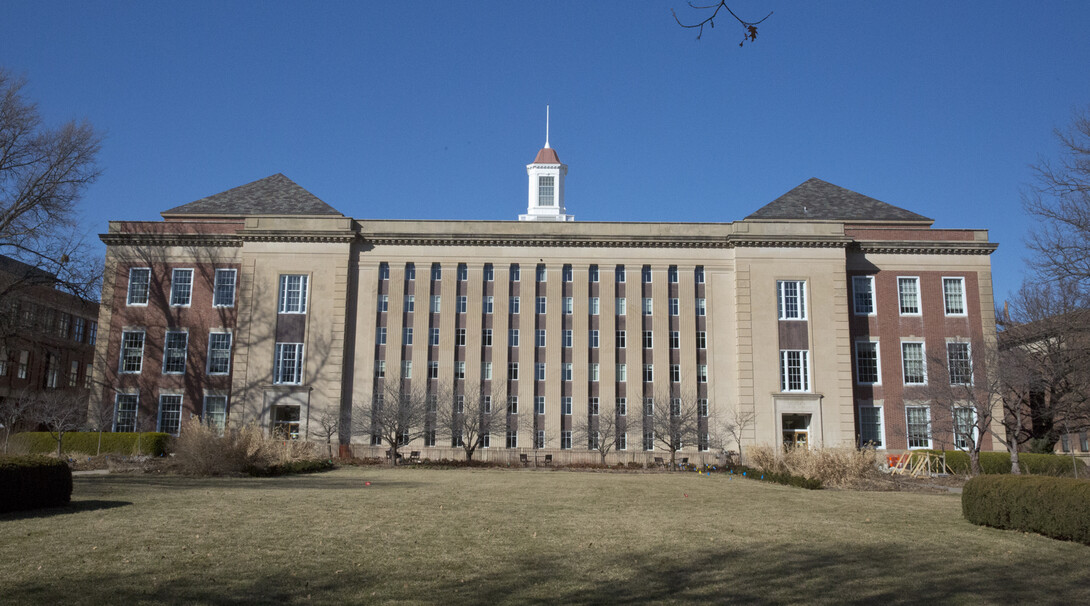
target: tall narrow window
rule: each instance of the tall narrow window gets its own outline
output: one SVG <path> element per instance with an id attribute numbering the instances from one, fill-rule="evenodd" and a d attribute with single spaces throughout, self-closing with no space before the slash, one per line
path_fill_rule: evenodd
<path id="1" fill-rule="evenodd" d="M 694 271 L 695 281 L 697 284 L 701 284 L 705 283 L 705 273 L 704 266 L 696 266 Z"/>
<path id="2" fill-rule="evenodd" d="M 652 273 L 650 265 L 644 265 L 642 268 L 642 282 L 648 284 L 652 282 Z"/>
<path id="3" fill-rule="evenodd" d="M 924 343 L 920 342 L 902 342 L 903 380 L 905 385 L 919 385 L 926 384 L 927 380 L 926 375 L 926 367 L 924 359 Z"/>
<path id="4" fill-rule="evenodd" d="M 489 315 L 494 313 L 494 296 L 485 296 L 483 302 L 483 310 L 484 314 Z"/>
<path id="5" fill-rule="evenodd" d="M 172 272 L 170 306 L 189 306 L 191 302 L 193 269 L 174 269 Z"/>
<path id="6" fill-rule="evenodd" d="M 536 281 L 540 283 L 541 282 L 546 282 L 547 278 L 546 265 L 542 264 L 538 264 L 536 267 Z"/>
<path id="7" fill-rule="evenodd" d="M 204 398 L 204 408 L 202 418 L 203 424 L 211 428 L 221 437 L 225 431 L 227 407 L 227 397 L 222 395 L 206 395 Z"/>
<path id="8" fill-rule="evenodd" d="M 468 281 L 468 269 L 466 263 L 460 263 L 457 267 L 457 281 Z"/>
<path id="9" fill-rule="evenodd" d="M 589 347 L 595 349 L 599 348 L 599 330 L 589 330 Z"/>
<path id="10" fill-rule="evenodd" d="M 408 281 L 415 281 L 415 263 L 407 263 L 405 267 L 405 279 Z"/>
<path id="11" fill-rule="evenodd" d="M 977 436 L 975 412 L 972 408 L 966 407 L 956 407 L 953 411 L 953 423 L 954 443 L 956 448 L 963 450 L 969 449 L 976 441 Z"/>
<path id="12" fill-rule="evenodd" d="M 442 269 L 440 263 L 433 263 L 431 267 L 431 280 L 438 281 L 442 279 Z"/>
<path id="13" fill-rule="evenodd" d="M 626 277 L 625 265 L 617 265 L 615 269 L 615 281 L 618 283 L 625 283 Z"/>
<path id="14" fill-rule="evenodd" d="M 235 302 L 235 295 L 237 271 L 234 269 L 218 269 L 215 271 L 214 284 L 213 307 L 233 307 Z"/>
<path id="15" fill-rule="evenodd" d="M 573 270 L 572 265 L 568 264 L 564 264 L 562 267 L 562 278 L 563 282 L 567 283 L 573 281 Z"/>
<path id="16" fill-rule="evenodd" d="M 562 301 L 563 312 L 565 315 L 569 315 L 573 314 L 573 297 L 564 297 Z"/>
<path id="17" fill-rule="evenodd" d="M 947 352 L 949 375 L 951 385 L 968 385 L 972 384 L 972 368 L 970 352 L 970 344 L 962 342 L 951 342 L 947 344 Z"/>
<path id="18" fill-rule="evenodd" d="M 905 408 L 906 416 L 908 447 L 912 449 L 922 448 L 926 449 L 931 447 L 931 435 L 930 412 L 929 407 L 919 406 L 910 406 Z"/>
<path id="19" fill-rule="evenodd" d="M 627 416 L 627 402 L 625 397 L 619 397 L 615 399 L 615 408 L 617 416 Z"/>
<path id="20" fill-rule="evenodd" d="M 535 404 L 535 415 L 545 415 L 545 396 L 535 396 L 534 400 Z"/>
<path id="21" fill-rule="evenodd" d="M 302 373 L 303 343 L 276 343 L 274 364 L 273 379 L 273 384 L 300 384 Z"/>
<path id="22" fill-rule="evenodd" d="M 873 405 L 863 404 L 858 407 L 859 415 L 860 439 L 860 447 L 884 448 L 883 412 L 882 407 Z"/>
<path id="23" fill-rule="evenodd" d="M 600 301 L 599 297 L 589 297 L 589 311 L 590 315 L 595 316 L 599 315 L 600 309 Z"/>
<path id="24" fill-rule="evenodd" d="M 595 362 L 591 362 L 589 366 L 588 373 L 589 373 L 588 377 L 591 382 L 598 382 L 600 369 L 599 363 Z"/>
<path id="25" fill-rule="evenodd" d="M 379 264 L 379 281 L 388 280 L 390 276 L 389 269 L 389 264 L 385 262 Z"/>
<path id="26" fill-rule="evenodd" d="M 619 297 L 615 299 L 615 311 L 617 316 L 626 316 L 626 297 Z"/>
<path id="27" fill-rule="evenodd" d="M 178 435 L 180 428 L 182 405 L 182 395 L 167 395 L 165 394 L 160 396 L 160 402 L 158 424 L 158 432 L 167 433 L 174 435 Z"/>
<path id="28" fill-rule="evenodd" d="M 307 305 L 307 291 L 308 275 L 280 275 L 279 298 L 279 313 L 285 314 L 306 313 Z"/>
<path id="29" fill-rule="evenodd" d="M 519 264 L 515 263 L 510 265 L 509 271 L 510 277 L 510 281 L 515 282 L 520 281 L 520 268 Z"/>
<path id="30" fill-rule="evenodd" d="M 187 343 L 188 333 L 183 331 L 168 331 L 165 336 L 164 346 L 163 369 L 163 374 L 184 374 L 186 362 Z"/>
<path id="31" fill-rule="evenodd" d="M 874 276 L 855 276 L 852 279 L 853 289 L 854 315 L 875 315 L 874 284 Z"/>
<path id="32" fill-rule="evenodd" d="M 547 303 L 547 298 L 543 296 L 538 296 L 540 297 L 536 297 L 536 314 L 540 315 L 544 315 L 546 313 Z"/>
<path id="33" fill-rule="evenodd" d="M 669 298 L 670 316 L 679 316 L 680 308 L 679 298 Z"/>
<path id="34" fill-rule="evenodd" d="M 539 362 L 535 364 L 535 381 L 544 381 L 546 378 L 546 367 L 545 363 Z"/>
<path id="35" fill-rule="evenodd" d="M 946 315 L 958 316 L 966 314 L 964 278 L 943 278 L 944 304 Z"/>
<path id="36" fill-rule="evenodd" d="M 431 303 L 430 312 L 435 314 L 440 313 L 441 309 L 441 295 L 431 295 Z"/>
<path id="37" fill-rule="evenodd" d="M 389 300 L 389 295 L 383 294 L 378 296 L 378 312 L 383 313 L 388 312 Z"/>
<path id="38" fill-rule="evenodd" d="M 134 306 L 142 306 L 148 304 L 150 281 L 150 268 L 131 268 L 129 271 L 129 280 L 127 296 L 127 305 Z"/>
<path id="39" fill-rule="evenodd" d="M 781 391 L 788 392 L 809 392 L 808 351 L 804 350 L 781 350 Z"/>
<path id="40" fill-rule="evenodd" d="M 595 283 L 599 282 L 599 270 L 598 265 L 592 264 L 589 268 L 589 280 L 591 283 Z"/>
<path id="41" fill-rule="evenodd" d="M 919 277 L 898 277 L 899 307 L 901 315 L 920 315 L 919 286 Z"/>
<path id="42" fill-rule="evenodd" d="M 572 397 L 566 396 L 561 398 L 561 414 L 565 416 L 570 416 L 572 413 Z"/>
<path id="43" fill-rule="evenodd" d="M 511 296 L 509 299 L 509 310 L 510 314 L 520 314 L 520 300 L 519 296 Z"/>
<path id="44" fill-rule="evenodd" d="M 858 384 L 880 384 L 879 359 L 878 351 L 880 345 L 876 342 L 866 341 L 857 341 L 855 345 L 856 375 Z"/>
<path id="45" fill-rule="evenodd" d="M 653 311 L 653 298 L 642 298 L 642 311 L 643 315 L 648 316 L 652 315 Z"/>
<path id="46" fill-rule="evenodd" d="M 114 432 L 136 432 L 136 421 L 138 410 L 138 394 L 117 394 L 114 428 Z"/>
<path id="47" fill-rule="evenodd" d="M 562 381 L 573 381 L 573 376 L 572 363 L 562 363 L 561 367 L 562 373 Z"/>
<path id="48" fill-rule="evenodd" d="M 142 369 L 142 360 L 143 354 L 145 333 L 141 331 L 122 332 L 122 339 L 120 373 L 140 373 Z M 26 378 L 24 373 L 20 378 Z"/>
<path id="49" fill-rule="evenodd" d="M 807 320 L 806 305 L 806 281 L 787 281 L 777 281 L 778 295 L 778 304 L 779 320 Z"/>
<path id="50" fill-rule="evenodd" d="M 494 268 L 492 263 L 486 263 L 483 268 L 484 280 L 489 282 L 494 281 Z"/>
<path id="51" fill-rule="evenodd" d="M 671 265 L 668 269 L 668 279 L 669 283 L 678 283 L 679 279 L 678 270 L 676 265 Z"/>
<path id="52" fill-rule="evenodd" d="M 554 206 L 554 176 L 539 176 L 539 206 Z"/>
<path id="53" fill-rule="evenodd" d="M 626 330 L 617 330 L 615 333 L 616 346 L 619 350 L 626 347 Z"/>

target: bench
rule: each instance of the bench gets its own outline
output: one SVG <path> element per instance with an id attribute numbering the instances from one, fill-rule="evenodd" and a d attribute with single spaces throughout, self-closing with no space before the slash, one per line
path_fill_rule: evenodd
<path id="1" fill-rule="evenodd" d="M 519 459 L 520 463 L 524 466 L 528 465 L 529 461 L 528 460 L 528 455 L 524 453 L 520 453 Z"/>
<path id="2" fill-rule="evenodd" d="M 654 465 L 663 468 L 665 468 L 665 463 L 663 458 L 661 457 L 654 457 Z"/>
<path id="3" fill-rule="evenodd" d="M 409 458 L 410 461 L 413 462 L 419 463 L 420 462 L 421 452 L 419 451 L 411 451 Z"/>
<path id="4" fill-rule="evenodd" d="M 550 454 L 546 454 L 544 458 L 544 463 L 547 465 L 551 465 L 553 460 L 553 456 Z"/>

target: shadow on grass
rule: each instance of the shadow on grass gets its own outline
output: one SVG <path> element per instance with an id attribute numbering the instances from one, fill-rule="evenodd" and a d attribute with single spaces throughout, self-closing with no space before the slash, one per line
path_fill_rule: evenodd
<path id="1" fill-rule="evenodd" d="M 200 477 L 158 474 L 116 474 L 75 477 L 76 486 L 83 482 L 90 486 L 115 486 L 129 488 L 150 488 L 176 491 L 225 487 L 234 490 L 242 489 L 325 490 L 372 490 L 416 488 L 429 484 L 425 482 L 405 481 L 375 480 L 367 476 L 357 477 L 331 476 L 323 473 L 315 474 L 302 474 L 267 477 L 235 476 Z M 373 483 L 369 486 L 365 485 L 369 481 Z"/>
<path id="2" fill-rule="evenodd" d="M 603 553 L 588 565 L 586 556 L 553 552 L 498 560 L 486 556 L 466 561 L 468 572 L 457 574 L 439 567 L 423 571 L 396 567 L 380 554 L 373 554 L 360 569 L 347 562 L 253 562 L 253 573 L 217 578 L 214 569 L 172 569 L 172 577 L 93 575 L 9 584 L 5 597 L 15 603 L 71 600 L 73 586 L 87 589 L 77 597 L 85 603 L 108 602 L 243 604 L 288 603 L 347 603 L 400 601 L 429 603 L 536 604 L 734 603 L 739 604 L 793 603 L 866 604 L 945 603 L 1085 603 L 1090 592 L 1090 574 L 1083 561 L 1041 562 L 999 554 L 976 562 L 936 562 L 925 545 L 906 549 L 901 545 L 860 548 L 845 552 L 801 544 L 763 547 L 692 549 L 676 554 L 647 552 Z"/>
<path id="3" fill-rule="evenodd" d="M 67 506 L 4 513 L 0 515 L 0 521 L 25 519 L 44 518 L 77 513 L 110 509 L 132 505 L 134 503 L 127 501 L 114 501 L 90 499 L 86 500 L 73 500 Z"/>

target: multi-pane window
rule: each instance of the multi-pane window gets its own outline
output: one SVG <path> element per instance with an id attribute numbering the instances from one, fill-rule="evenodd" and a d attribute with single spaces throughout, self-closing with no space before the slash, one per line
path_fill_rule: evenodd
<path id="1" fill-rule="evenodd" d="M 561 414 L 565 416 L 570 416 L 572 413 L 572 397 L 566 396 L 561 398 Z"/>
<path id="2" fill-rule="evenodd" d="M 510 265 L 509 273 L 510 275 L 510 281 L 516 282 L 520 280 L 520 268 L 519 264 L 515 263 Z"/>
<path id="3" fill-rule="evenodd" d="M 589 268 L 589 280 L 591 283 L 595 283 L 599 282 L 599 270 L 598 265 L 592 264 Z"/>
<path id="4" fill-rule="evenodd" d="M 57 336 L 63 338 L 67 338 L 69 333 L 69 329 L 72 315 L 62 312 L 59 315 L 57 326 Z"/>
<path id="5" fill-rule="evenodd" d="M 519 329 L 509 329 L 508 343 L 509 347 L 517 347 L 519 344 Z"/>
<path id="6" fill-rule="evenodd" d="M 409 313 L 414 312 L 415 308 L 415 295 L 407 294 L 409 295 L 404 295 L 404 312 Z"/>
<path id="7" fill-rule="evenodd" d="M 588 402 L 588 411 L 591 416 L 599 416 L 599 397 L 591 397 Z"/>
<path id="8" fill-rule="evenodd" d="M 407 263 L 405 269 L 405 280 L 415 280 L 415 263 Z"/>
<path id="9" fill-rule="evenodd" d="M 72 360 L 70 363 L 70 367 L 68 375 L 68 387 L 76 387 L 78 384 L 79 364 L 79 360 Z M 3 372 L 0 372 L 0 374 L 6 374 L 6 367 Z"/>
<path id="10" fill-rule="evenodd" d="M 860 405 L 858 409 L 859 413 L 860 439 L 860 447 L 884 448 L 883 438 L 884 434 L 882 419 L 882 406 Z"/>
<path id="11" fill-rule="evenodd" d="M 644 265 L 642 268 L 642 283 L 652 283 L 652 273 L 650 265 Z"/>
<path id="12" fill-rule="evenodd" d="M 698 400 L 698 415 L 701 417 L 709 417 L 709 412 L 708 401 L 705 397 Z"/>
<path id="13" fill-rule="evenodd" d="M 966 407 L 956 407 L 953 411 L 953 423 L 954 443 L 956 448 L 964 450 L 969 448 L 976 442 L 975 412 L 972 408 Z"/>
<path id="14" fill-rule="evenodd" d="M 383 262 L 379 264 L 379 280 L 389 280 L 390 275 L 389 270 L 389 266 L 387 262 Z"/>
<path id="15" fill-rule="evenodd" d="M 114 428 L 114 432 L 136 432 L 136 420 L 138 409 L 138 395 L 134 394 L 117 394 Z"/>
<path id="16" fill-rule="evenodd" d="M 809 392 L 808 350 L 781 350 L 781 358 L 780 363 L 781 369 L 781 391 L 788 392 Z"/>
<path id="17" fill-rule="evenodd" d="M 226 424 L 227 402 L 227 397 L 223 395 L 206 395 L 204 398 L 204 405 L 202 419 L 203 424 L 213 429 L 217 435 L 222 436 L 224 432 Z"/>
<path id="18" fill-rule="evenodd" d="M 378 296 L 378 312 L 383 313 L 388 312 L 389 302 L 389 294 L 383 294 Z"/>
<path id="19" fill-rule="evenodd" d="M 674 383 L 680 383 L 681 377 L 680 364 L 670 364 L 670 381 Z"/>
<path id="20" fill-rule="evenodd" d="M 622 316 L 626 315 L 626 299 L 623 297 L 619 297 L 615 299 L 615 314 L 618 316 Z"/>
<path id="21" fill-rule="evenodd" d="M 671 316 L 678 316 L 680 312 L 680 303 L 678 298 L 669 298 L 669 312 Z"/>
<path id="22" fill-rule="evenodd" d="M 589 380 L 592 382 L 599 382 L 599 363 L 594 362 L 589 364 L 588 373 L 589 371 Z"/>
<path id="23" fill-rule="evenodd" d="M 626 347 L 626 330 L 616 330 L 615 334 L 616 344 L 616 348 L 622 348 Z"/>
<path id="24" fill-rule="evenodd" d="M 492 362 L 482 362 L 482 367 L 481 380 L 492 380 Z"/>
<path id="25" fill-rule="evenodd" d="M 413 364 L 411 360 L 403 360 L 402 362 L 402 366 L 401 379 L 412 379 Z"/>
<path id="26" fill-rule="evenodd" d="M 440 313 L 441 309 L 441 295 L 432 295 L 430 301 L 431 301 L 430 312 L 433 313 Z"/>
<path id="27" fill-rule="evenodd" d="M 643 364 L 643 382 L 653 382 L 654 379 L 653 364 Z"/>
<path id="28" fill-rule="evenodd" d="M 459 380 L 465 379 L 466 369 L 466 362 L 462 361 L 456 361 L 454 364 L 454 379 Z M 458 397 L 464 397 L 463 395 Z"/>
<path id="29" fill-rule="evenodd" d="M 547 303 L 547 298 L 543 296 L 536 297 L 536 313 L 539 315 L 543 315 L 546 313 Z"/>
<path id="30" fill-rule="evenodd" d="M 571 315 L 573 312 L 573 297 L 564 297 L 562 302 L 563 312 L 566 315 Z"/>
<path id="31" fill-rule="evenodd" d="M 898 277 L 898 284 L 899 308 L 901 315 L 920 315 L 919 282 L 919 277 Z"/>
<path id="32" fill-rule="evenodd" d="M 87 343 L 90 345 L 95 345 L 97 337 L 97 321 L 89 321 L 89 327 Z"/>
<path id="33" fill-rule="evenodd" d="M 506 448 L 512 449 L 518 447 L 518 439 L 517 430 L 508 430 L 506 433 Z"/>
<path id="34" fill-rule="evenodd" d="M 543 176 L 539 176 L 539 193 L 539 206 L 554 206 L 554 176 L 548 175 Z"/>
<path id="35" fill-rule="evenodd" d="M 779 320 L 803 320 L 807 319 L 806 302 L 806 281 L 788 280 L 777 281 Z"/>
<path id="36" fill-rule="evenodd" d="M 122 335 L 121 360 L 120 369 L 120 373 L 140 373 L 142 369 L 142 363 L 145 335 L 144 331 L 124 331 Z M 25 378 L 24 374 L 19 378 Z"/>
<path id="37" fill-rule="evenodd" d="M 403 331 L 402 342 L 403 345 L 413 345 L 413 337 L 414 335 L 412 327 L 403 327 Z"/>
<path id="38" fill-rule="evenodd" d="M 563 332 L 563 348 L 569 348 L 573 347 L 573 331 L 570 329 L 565 329 Z"/>
<path id="39" fill-rule="evenodd" d="M 518 396 L 508 396 L 507 403 L 507 414 L 518 414 Z"/>
<path id="40" fill-rule="evenodd" d="M 618 283 L 625 283 L 626 277 L 625 265 L 617 265 L 615 269 L 615 281 Z"/>
<path id="41" fill-rule="evenodd" d="M 303 343 L 275 343 L 275 350 L 273 384 L 300 384 L 302 377 Z"/>
<path id="42" fill-rule="evenodd" d="M 678 270 L 676 265 L 672 265 L 668 267 L 668 277 L 669 283 L 678 283 L 679 279 Z"/>
<path id="43" fill-rule="evenodd" d="M 653 311 L 653 299 L 644 297 L 646 298 L 642 298 L 642 311 L 643 315 L 652 315 Z"/>
<path id="44" fill-rule="evenodd" d="M 86 323 L 85 319 L 79 316 L 75 317 L 73 330 L 72 339 L 78 342 L 83 342 Z"/>
<path id="45" fill-rule="evenodd" d="M 600 432 L 596 431 L 588 434 L 588 446 L 587 446 L 589 450 L 595 450 L 599 448 Z"/>
<path id="46" fill-rule="evenodd" d="M 494 269 L 493 264 L 489 263 L 485 263 L 483 267 L 483 274 L 484 280 L 490 282 L 494 280 Z"/>
<path id="47" fill-rule="evenodd" d="M 564 431 L 561 431 L 561 440 L 560 449 L 572 449 L 572 432 L 567 430 Z"/>
<path id="48" fill-rule="evenodd" d="M 622 432 L 617 435 L 616 442 L 616 446 L 617 450 L 622 451 L 627 450 L 627 433 Z"/>
<path id="49" fill-rule="evenodd" d="M 427 379 L 438 379 L 439 373 L 439 365 L 438 361 L 432 360 L 427 362 Z"/>
<path id="50" fill-rule="evenodd" d="M 708 366 L 705 364 L 697 364 L 697 379 L 699 383 L 708 383 Z"/>
<path id="51" fill-rule="evenodd" d="M 706 316 L 706 298 L 697 298 L 695 301 L 696 312 L 697 317 Z"/>
<path id="52" fill-rule="evenodd" d="M 148 305 L 150 282 L 150 268 L 131 268 L 129 271 L 129 279 L 127 297 L 127 305 Z"/>
<path id="53" fill-rule="evenodd" d="M 466 344 L 466 328 L 456 328 L 456 340 L 455 345 L 459 347 L 464 347 Z"/>
<path id="54" fill-rule="evenodd" d="M 908 406 L 906 409 L 907 439 L 909 448 L 931 448 L 931 435 L 930 412 L 929 407 L 919 406 Z"/>
<path id="55" fill-rule="evenodd" d="M 944 306 L 946 315 L 966 315 L 965 295 L 964 278 L 943 278 Z"/>
<path id="56" fill-rule="evenodd" d="M 616 366 L 616 380 L 619 382 L 625 382 L 627 379 L 627 368 L 626 363 L 618 363 Z"/>
<path id="57" fill-rule="evenodd" d="M 516 362 L 510 362 L 508 365 L 508 380 L 513 381 L 517 381 L 519 378 L 519 364 Z"/>
<path id="58" fill-rule="evenodd" d="M 671 349 L 680 349 L 680 331 L 670 331 L 670 345 Z"/>
<path id="59" fill-rule="evenodd" d="M 287 314 L 292 313 L 306 313 L 307 305 L 307 293 L 308 275 L 281 275 L 279 289 L 279 313 Z M 410 308 L 405 311 L 412 311 Z"/>
<path id="60" fill-rule="evenodd" d="M 627 402 L 625 397 L 619 397 L 615 399 L 615 404 L 616 414 L 619 416 L 627 416 Z"/>
<path id="61" fill-rule="evenodd" d="M 672 398 L 670 402 L 670 415 L 674 417 L 680 416 L 681 412 L 681 398 Z"/>
<path id="62" fill-rule="evenodd" d="M 158 432 L 167 433 L 174 435 L 178 435 L 180 428 L 182 405 L 182 396 L 163 394 L 160 398 L 158 425 Z"/>
<path id="63" fill-rule="evenodd" d="M 562 373 L 562 381 L 573 381 L 573 368 L 572 363 L 562 363 L 561 367 Z"/>
<path id="64" fill-rule="evenodd" d="M 879 356 L 878 354 L 879 346 L 877 342 L 867 341 L 859 341 L 855 343 L 855 355 L 857 383 L 862 384 L 876 384 L 880 383 Z"/>
<path id="65" fill-rule="evenodd" d="M 599 348 L 599 330 L 589 330 L 589 340 L 591 348 Z"/>
<path id="66" fill-rule="evenodd" d="M 375 378 L 385 378 L 386 374 L 386 360 L 375 360 Z"/>
<path id="67" fill-rule="evenodd" d="M 536 415 L 545 415 L 545 396 L 535 396 L 534 401 L 535 407 L 534 405 Z"/>
<path id="68" fill-rule="evenodd" d="M 649 330 L 644 330 L 642 334 L 643 344 L 643 348 L 648 349 L 653 349 L 653 331 Z"/>
<path id="69" fill-rule="evenodd" d="M 466 281 L 468 278 L 468 269 L 466 264 L 462 263 L 457 265 L 457 281 Z"/>
<path id="70" fill-rule="evenodd" d="M 539 362 L 535 364 L 535 381 L 542 381 L 546 380 L 546 364 Z"/>
<path id="71" fill-rule="evenodd" d="M 493 314 L 494 310 L 494 296 L 485 296 L 483 302 L 483 308 L 484 314 Z"/>
<path id="72" fill-rule="evenodd" d="M 698 331 L 696 336 L 697 346 L 698 349 L 707 349 L 707 335 L 706 331 Z"/>
<path id="73" fill-rule="evenodd" d="M 854 315 L 874 315 L 876 310 L 875 306 L 874 287 L 874 276 L 856 276 L 852 277 L 853 291 Z"/>
<path id="74" fill-rule="evenodd" d="M 431 280 L 438 281 L 442 279 L 442 269 L 440 263 L 433 263 L 431 267 Z"/>
<path id="75" fill-rule="evenodd" d="M 536 267 L 536 281 L 540 283 L 546 282 L 547 280 L 546 265 L 542 264 L 538 264 Z"/>
<path id="76" fill-rule="evenodd" d="M 208 374 L 229 374 L 232 334 L 224 332 L 220 333 L 212 332 L 209 336 L 208 365 Z"/>
<path id="77" fill-rule="evenodd" d="M 590 315 L 595 316 L 599 315 L 600 311 L 600 301 L 599 297 L 590 297 L 589 302 L 589 311 Z"/>
<path id="78" fill-rule="evenodd" d="M 457 297 L 457 313 L 462 314 L 466 313 L 468 305 L 468 300 L 467 296 L 462 295 Z"/>
<path id="79" fill-rule="evenodd" d="M 922 384 L 926 384 L 926 367 L 924 357 L 924 343 L 920 342 L 902 342 L 902 349 L 903 373 L 903 380 L 905 385 Z"/>
<path id="80" fill-rule="evenodd" d="M 696 266 L 694 271 L 695 281 L 697 284 L 701 284 L 705 282 L 705 272 L 703 266 Z"/>
<path id="81" fill-rule="evenodd" d="M 191 302 L 193 271 L 192 269 L 174 269 L 172 272 L 171 285 L 170 306 L 189 306 Z"/>
<path id="82" fill-rule="evenodd" d="M 534 448 L 544 448 L 545 442 L 545 430 L 537 430 L 534 435 Z"/>
<path id="83" fill-rule="evenodd" d="M 378 327 L 376 330 L 376 345 L 385 345 L 387 342 L 387 327 Z"/>
<path id="84" fill-rule="evenodd" d="M 655 435 L 653 430 L 648 430 L 643 433 L 643 449 L 646 451 L 654 451 L 654 435 Z"/>
<path id="85" fill-rule="evenodd" d="M 509 314 L 520 314 L 520 300 L 519 296 L 511 296 L 509 299 Z"/>
<path id="86" fill-rule="evenodd" d="M 573 270 L 571 264 L 564 264 L 562 267 L 562 278 L 563 282 L 573 282 Z"/>
<path id="87" fill-rule="evenodd" d="M 967 385 L 972 384 L 972 366 L 970 352 L 970 344 L 963 342 L 951 342 L 947 344 L 947 355 L 950 383 L 952 385 Z"/>
<path id="88" fill-rule="evenodd" d="M 216 269 L 214 279 L 213 302 L 213 307 L 233 307 L 235 302 L 235 295 L 237 271 L 234 269 Z"/>

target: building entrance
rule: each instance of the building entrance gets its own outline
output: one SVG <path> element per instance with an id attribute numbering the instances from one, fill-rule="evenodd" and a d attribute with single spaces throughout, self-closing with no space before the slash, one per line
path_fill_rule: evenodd
<path id="1" fill-rule="evenodd" d="M 782 427 L 783 445 L 785 449 L 789 449 L 798 447 L 803 448 L 807 448 L 809 443 L 809 428 L 811 420 L 811 415 L 807 414 L 784 414 L 782 417 Z"/>

